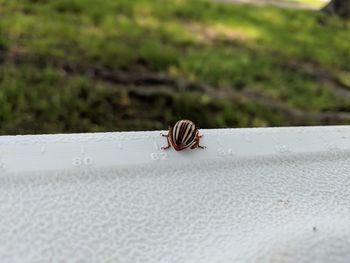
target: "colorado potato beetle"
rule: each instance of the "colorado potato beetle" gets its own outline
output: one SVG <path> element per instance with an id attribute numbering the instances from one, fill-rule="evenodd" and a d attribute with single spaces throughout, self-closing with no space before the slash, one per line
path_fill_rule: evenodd
<path id="1" fill-rule="evenodd" d="M 199 135 L 199 130 L 193 122 L 189 120 L 179 120 L 173 127 L 169 127 L 168 134 L 160 134 L 167 138 L 168 145 L 160 149 L 167 149 L 172 146 L 176 151 L 180 151 L 190 147 L 190 149 L 201 148 L 203 149 L 207 147 L 199 145 L 200 138 L 204 135 Z"/>

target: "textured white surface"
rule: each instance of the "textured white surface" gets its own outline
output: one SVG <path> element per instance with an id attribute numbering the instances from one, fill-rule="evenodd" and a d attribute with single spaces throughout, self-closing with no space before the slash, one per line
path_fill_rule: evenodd
<path id="1" fill-rule="evenodd" d="M 0 137 L 0 262 L 215 262 L 350 262 L 350 127 L 333 127 L 203 130 L 203 145 L 208 145 L 207 149 L 182 152 L 168 151 L 164 153 L 157 148 L 166 143 L 157 132 L 88 134 L 71 135 Z"/>

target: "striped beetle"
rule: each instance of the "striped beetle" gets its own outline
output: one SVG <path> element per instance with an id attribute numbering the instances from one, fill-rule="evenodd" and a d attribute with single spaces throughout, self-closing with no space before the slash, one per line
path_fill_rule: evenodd
<path id="1" fill-rule="evenodd" d="M 167 138 L 168 145 L 160 149 L 167 149 L 171 147 L 172 146 L 176 151 L 180 151 L 190 147 L 190 149 L 201 148 L 203 149 L 207 147 L 201 145 L 200 147 L 199 142 L 200 138 L 204 135 L 199 135 L 199 131 L 195 124 L 192 121 L 188 120 L 180 120 L 173 126 L 175 127 L 169 127 L 168 134 L 161 134 L 162 136 L 167 137 Z"/>

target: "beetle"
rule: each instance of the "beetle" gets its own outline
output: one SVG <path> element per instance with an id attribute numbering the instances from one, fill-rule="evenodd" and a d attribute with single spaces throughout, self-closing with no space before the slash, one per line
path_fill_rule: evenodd
<path id="1" fill-rule="evenodd" d="M 167 138 L 168 145 L 160 149 L 166 150 L 172 146 L 176 151 L 180 151 L 188 148 L 192 149 L 199 148 L 203 149 L 207 147 L 199 145 L 200 138 L 204 135 L 199 135 L 199 130 L 193 122 L 189 120 L 180 120 L 172 127 L 169 126 L 168 134 L 161 134 L 162 136 Z"/>

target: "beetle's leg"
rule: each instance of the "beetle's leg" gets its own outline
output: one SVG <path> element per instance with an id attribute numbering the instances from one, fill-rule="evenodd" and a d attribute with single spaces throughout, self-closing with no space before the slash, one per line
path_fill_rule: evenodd
<path id="1" fill-rule="evenodd" d="M 202 135 L 197 135 L 196 138 L 196 142 L 195 144 L 191 146 L 191 149 L 199 148 L 204 149 L 207 147 L 205 146 L 203 146 L 199 145 L 200 138 L 204 136 Z"/>
<path id="2" fill-rule="evenodd" d="M 169 135 L 171 132 L 171 128 L 169 125 L 168 130 L 169 128 L 168 133 L 169 134 L 165 134 L 161 133 L 161 137 L 162 136 L 167 138 L 167 146 L 161 147 L 162 151 L 163 150 L 170 148 L 171 146 L 169 139 Z"/>
<path id="3" fill-rule="evenodd" d="M 198 138 L 198 146 L 199 148 L 204 149 L 208 147 L 199 145 L 199 139 L 203 137 L 203 135 L 198 135 L 197 140 Z"/>
<path id="4" fill-rule="evenodd" d="M 196 137 L 198 138 L 202 138 L 203 136 L 204 135 L 199 135 L 199 129 L 200 128 L 196 127 L 197 132 L 196 133 Z"/>
<path id="5" fill-rule="evenodd" d="M 200 138 L 204 137 L 202 136 L 204 135 L 199 135 L 199 132 L 197 135 L 197 144 L 198 148 L 204 149 L 208 147 L 204 146 L 199 145 Z"/>
<path id="6" fill-rule="evenodd" d="M 163 134 L 161 135 L 167 137 L 167 141 L 168 145 L 160 148 L 162 149 L 163 150 L 167 149 L 171 147 L 171 144 L 170 144 L 168 135 L 163 135 Z"/>
<path id="7" fill-rule="evenodd" d="M 170 125 L 168 128 L 168 134 L 159 133 L 162 135 L 160 136 L 167 137 L 169 136 L 169 133 L 171 129 Z"/>

